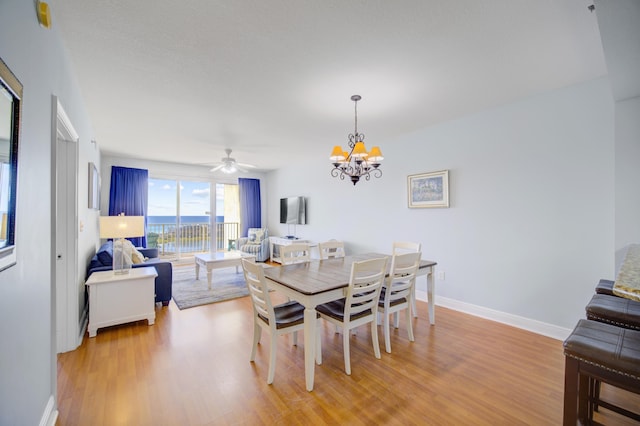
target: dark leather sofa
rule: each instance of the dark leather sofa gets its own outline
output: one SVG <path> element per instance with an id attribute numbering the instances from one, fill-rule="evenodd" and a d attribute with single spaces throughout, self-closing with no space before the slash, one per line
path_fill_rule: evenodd
<path id="1" fill-rule="evenodd" d="M 154 266 L 158 275 L 155 279 L 155 303 L 162 302 L 163 306 L 167 306 L 172 298 L 172 264 L 168 261 L 164 261 L 158 257 L 158 250 L 154 248 L 144 249 L 146 248 L 136 248 L 146 259 L 143 263 L 132 264 L 132 268 Z M 102 271 L 108 271 L 113 269 L 113 245 L 112 241 L 108 241 L 101 246 L 93 257 L 87 269 L 87 279 L 93 272 Z"/>

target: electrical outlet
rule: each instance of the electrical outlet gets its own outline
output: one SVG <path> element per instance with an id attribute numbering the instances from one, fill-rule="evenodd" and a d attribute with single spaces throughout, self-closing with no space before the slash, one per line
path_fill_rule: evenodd
<path id="1" fill-rule="evenodd" d="M 438 280 L 443 281 L 445 280 L 445 272 L 443 271 L 439 271 L 438 270 L 437 275 Z"/>

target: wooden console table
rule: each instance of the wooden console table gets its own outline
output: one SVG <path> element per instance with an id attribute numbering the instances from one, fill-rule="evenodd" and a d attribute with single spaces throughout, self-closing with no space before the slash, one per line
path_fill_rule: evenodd
<path id="1" fill-rule="evenodd" d="M 157 273 L 155 267 L 143 267 L 139 268 L 133 268 L 126 274 L 116 274 L 112 271 L 93 272 L 86 283 L 89 293 L 89 322 L 88 329 L 90 337 L 95 337 L 99 328 L 146 319 L 149 325 L 153 325 L 155 321 L 155 280 Z"/>

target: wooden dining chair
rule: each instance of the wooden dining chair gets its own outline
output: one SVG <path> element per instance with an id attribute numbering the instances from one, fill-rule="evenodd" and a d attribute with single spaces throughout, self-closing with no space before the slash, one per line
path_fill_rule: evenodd
<path id="1" fill-rule="evenodd" d="M 345 257 L 344 242 L 335 240 L 329 240 L 318 244 L 320 256 L 320 259 L 324 259 L 339 258 Z"/>
<path id="2" fill-rule="evenodd" d="M 249 290 L 253 308 L 254 330 L 253 343 L 250 360 L 254 362 L 258 345 L 263 329 L 270 335 L 270 353 L 267 383 L 272 384 L 275 376 L 277 345 L 277 337 L 284 334 L 294 333 L 294 345 L 297 345 L 297 332 L 304 329 L 304 306 L 295 301 L 291 301 L 274 306 L 271 301 L 269 290 L 262 265 L 243 258 L 242 263 L 246 284 Z M 321 365 L 321 345 L 320 330 L 318 330 L 316 344 L 316 363 Z"/>
<path id="3" fill-rule="evenodd" d="M 411 295 L 415 285 L 415 281 L 420 262 L 421 253 L 406 253 L 393 255 L 391 262 L 390 272 L 382 288 L 377 310 L 383 315 L 383 326 L 385 342 L 385 349 L 387 353 L 391 353 L 390 332 L 390 328 L 389 319 L 391 315 L 397 316 L 400 311 L 405 310 L 405 315 L 409 340 L 413 342 L 415 340 L 413 335 L 411 314 L 412 310 L 411 301 Z M 394 324 L 397 329 L 399 324 Z"/>
<path id="4" fill-rule="evenodd" d="M 342 327 L 343 333 L 343 344 L 345 371 L 347 375 L 351 375 L 350 354 L 349 343 L 351 330 L 366 323 L 371 323 L 371 334 L 375 357 L 381 359 L 378 339 L 376 317 L 378 301 L 386 272 L 387 256 L 353 263 L 351 268 L 350 279 L 345 298 L 319 305 L 315 308 L 321 317 L 329 322 Z"/>
<path id="5" fill-rule="evenodd" d="M 286 245 L 280 247 L 280 254 L 281 264 L 285 265 L 297 263 L 301 263 L 310 261 L 310 248 L 308 244 L 300 243 L 293 243 L 295 244 Z"/>
<path id="6" fill-rule="evenodd" d="M 393 243 L 392 254 L 410 253 L 421 252 L 421 243 L 412 242 L 404 241 L 398 241 Z M 411 300 L 413 316 L 417 318 L 417 311 L 415 291 L 415 287 L 412 289 Z M 396 314 L 394 323 L 396 328 L 398 328 L 399 320 Z"/>

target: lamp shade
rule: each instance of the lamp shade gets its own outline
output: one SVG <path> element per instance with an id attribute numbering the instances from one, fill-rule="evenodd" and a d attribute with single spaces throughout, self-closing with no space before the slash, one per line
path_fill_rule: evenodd
<path id="1" fill-rule="evenodd" d="M 332 152 L 330 158 L 331 161 L 337 162 L 341 161 L 345 159 L 344 153 L 341 146 L 335 145 Z"/>
<path id="2" fill-rule="evenodd" d="M 368 157 L 368 161 L 373 162 L 378 162 L 383 160 L 384 158 L 382 155 L 380 148 L 378 146 L 374 146 L 369 153 Z"/>
<path id="3" fill-rule="evenodd" d="M 128 238 L 144 236 L 144 216 L 100 216 L 100 238 Z"/>
<path id="4" fill-rule="evenodd" d="M 351 155 L 356 158 L 368 157 L 367 156 L 367 152 L 365 146 L 363 142 L 357 142 L 354 147 Z"/>

